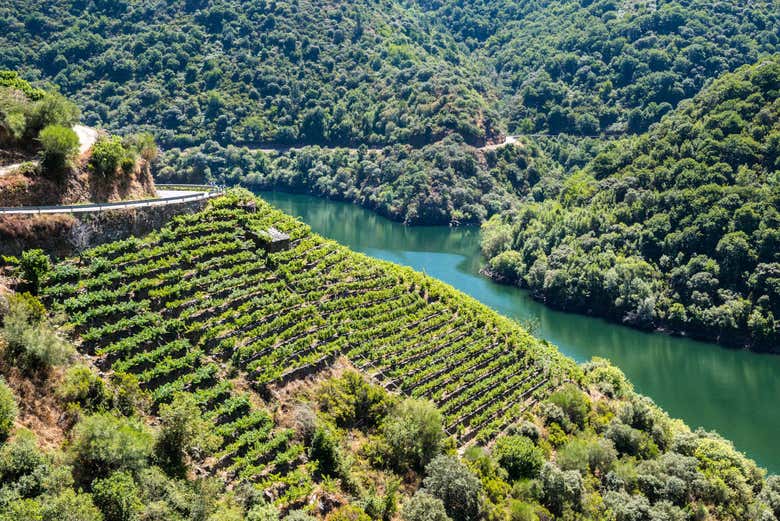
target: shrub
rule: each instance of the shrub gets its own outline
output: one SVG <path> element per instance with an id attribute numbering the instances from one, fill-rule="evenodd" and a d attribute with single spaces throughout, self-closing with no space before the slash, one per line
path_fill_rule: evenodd
<path id="1" fill-rule="evenodd" d="M 83 418 L 73 430 L 73 440 L 70 450 L 70 459 L 74 466 L 74 474 L 81 483 L 88 483 L 94 479 L 108 476 L 111 472 L 123 470 L 138 471 L 146 465 L 153 448 L 153 436 L 140 421 L 114 417 L 106 412 Z"/>
<path id="2" fill-rule="evenodd" d="M 574 385 L 568 384 L 561 389 L 550 396 L 548 400 L 562 409 L 569 421 L 573 424 L 581 428 L 584 426 L 587 415 L 590 410 L 590 402 L 586 395 L 578 388 Z"/>
<path id="3" fill-rule="evenodd" d="M 249 521 L 279 521 L 279 511 L 273 504 L 262 503 L 252 507 L 247 513 L 246 520 Z"/>
<path id="4" fill-rule="evenodd" d="M 121 139 L 117 136 L 106 137 L 101 138 L 93 145 L 90 163 L 95 173 L 104 177 L 108 177 L 113 176 L 129 155 L 128 151 L 122 143 Z"/>
<path id="5" fill-rule="evenodd" d="M 110 376 L 110 380 L 113 406 L 121 413 L 126 416 L 131 416 L 139 411 L 145 411 L 148 407 L 151 399 L 149 393 L 141 389 L 139 381 L 135 375 L 119 372 L 115 372 Z"/>
<path id="6" fill-rule="evenodd" d="M 401 512 L 401 516 L 404 521 L 453 521 L 447 514 L 442 501 L 423 490 L 418 490 L 412 498 L 404 504 Z"/>
<path id="7" fill-rule="evenodd" d="M 0 376 L 0 442 L 6 440 L 13 427 L 18 411 L 15 399 L 11 390 Z"/>
<path id="8" fill-rule="evenodd" d="M 536 447 L 530 439 L 523 436 L 505 436 L 498 439 L 493 450 L 493 455 L 501 466 L 507 471 L 510 479 L 514 480 L 526 477 L 531 478 L 537 476 L 545 460 L 543 451 L 538 447 Z"/>
<path id="9" fill-rule="evenodd" d="M 401 472 L 405 472 L 409 470 L 421 470 L 441 451 L 445 437 L 441 414 L 433 404 L 427 401 L 409 398 L 403 401 L 395 412 L 391 414 L 381 426 L 381 432 L 385 461 L 392 467 Z"/>
<path id="10" fill-rule="evenodd" d="M 35 435 L 26 429 L 19 429 L 13 438 L 0 448 L 0 483 L 17 483 L 16 491 L 21 494 L 28 495 L 36 495 L 41 493 L 43 479 L 49 469 L 48 460 L 38 447 Z"/>
<path id="11" fill-rule="evenodd" d="M 162 466 L 171 473 L 175 475 L 183 475 L 185 471 L 184 460 L 185 456 L 201 459 L 220 446 L 221 438 L 214 433 L 214 423 L 205 419 L 194 397 L 188 393 L 177 393 L 170 404 L 162 404 L 159 412 L 161 429 L 156 446 L 156 454 Z"/>
<path id="12" fill-rule="evenodd" d="M 91 412 L 97 412 L 104 409 L 109 401 L 110 396 L 103 380 L 88 367 L 83 365 L 77 365 L 68 369 L 57 392 L 61 399 L 67 403 L 75 403 L 85 410 Z"/>
<path id="13" fill-rule="evenodd" d="M 48 170 L 58 170 L 66 166 L 69 160 L 75 155 L 79 148 L 79 139 L 77 135 L 71 128 L 54 125 L 50 125 L 43 129 L 39 135 L 39 140 L 41 144 L 43 157 L 43 165 Z"/>
<path id="14" fill-rule="evenodd" d="M 539 517 L 537 515 L 533 506 L 522 501 L 511 499 L 508 505 L 509 521 L 538 521 Z"/>
<path id="15" fill-rule="evenodd" d="M 37 295 L 40 288 L 40 283 L 44 276 L 51 271 L 51 262 L 49 256 L 39 249 L 31 249 L 23 252 L 19 261 L 19 266 L 22 278 L 29 286 L 33 294 Z"/>
<path id="16" fill-rule="evenodd" d="M 70 360 L 75 351 L 73 347 L 59 336 L 58 332 L 51 327 L 47 322 L 39 317 L 40 309 L 34 305 L 38 301 L 22 297 L 8 299 L 9 309 L 4 319 L 2 333 L 7 345 L 4 354 L 7 359 L 27 372 L 46 371 L 52 366 L 60 365 Z"/>
<path id="17" fill-rule="evenodd" d="M 284 521 L 316 521 L 316 518 L 313 517 L 300 510 L 298 510 L 289 513 L 284 519 Z"/>
<path id="18" fill-rule="evenodd" d="M 78 122 L 80 116 L 80 112 L 77 106 L 59 93 L 46 93 L 43 98 L 36 102 L 33 108 L 28 125 L 28 131 L 39 132 L 46 127 L 54 125 L 66 127 L 71 127 Z"/>
<path id="19" fill-rule="evenodd" d="M 347 371 L 343 376 L 331 380 L 324 385 L 320 393 L 320 402 L 322 409 L 330 414 L 339 426 L 348 428 L 357 427 L 365 429 L 375 427 L 389 411 L 392 405 L 392 400 L 388 393 L 381 387 L 367 382 L 363 376 L 355 371 Z"/>
<path id="20" fill-rule="evenodd" d="M 470 521 L 479 519 L 481 514 L 482 486 L 478 478 L 462 463 L 454 457 L 442 455 L 432 460 L 426 468 L 427 477 L 423 481 L 424 489 L 442 501 L 448 515 L 455 521 Z"/>
<path id="21" fill-rule="evenodd" d="M 361 509 L 351 505 L 347 505 L 339 508 L 330 513 L 325 519 L 328 521 L 371 521 L 371 518 Z"/>
<path id="22" fill-rule="evenodd" d="M 43 496 L 42 507 L 42 521 L 104 521 L 100 511 L 95 506 L 90 495 L 83 493 L 77 493 L 72 490 L 66 490 L 55 496 Z"/>
<path id="23" fill-rule="evenodd" d="M 138 488 L 131 475 L 126 472 L 115 472 L 107 478 L 96 480 L 92 486 L 92 494 L 95 503 L 103 514 L 105 521 L 131 521 L 137 518 L 143 507 L 139 494 Z"/>
<path id="24" fill-rule="evenodd" d="M 542 486 L 542 500 L 544 505 L 554 514 L 560 517 L 566 509 L 580 510 L 583 492 L 583 487 L 582 478 L 579 472 L 573 470 L 567 471 L 562 471 L 553 464 L 548 462 L 542 468 L 540 475 L 540 479 Z"/>

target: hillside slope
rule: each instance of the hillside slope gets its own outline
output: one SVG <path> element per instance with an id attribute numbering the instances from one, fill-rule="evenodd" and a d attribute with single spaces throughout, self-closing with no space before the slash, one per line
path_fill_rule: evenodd
<path id="1" fill-rule="evenodd" d="M 510 133 L 541 132 L 592 135 L 604 132 L 619 133 L 641 133 L 684 99 L 692 98 L 707 82 L 743 65 L 753 63 L 763 54 L 779 52 L 780 13 L 774 0 L 748 2 L 724 2 L 665 0 L 532 1 L 528 2 L 471 0 L 417 0 L 434 21 L 447 28 L 453 35 L 494 67 L 505 89 L 506 99 L 505 113 Z"/>
<path id="2" fill-rule="evenodd" d="M 492 96 L 466 55 L 461 54 L 451 38 L 425 24 L 393 0 L 378 2 L 344 2 L 321 0 L 244 2 L 236 0 L 105 2 L 94 0 L 55 6 L 38 0 L 13 0 L 0 8 L 0 63 L 26 71 L 38 78 L 50 78 L 83 106 L 87 123 L 117 129 L 152 131 L 164 147 L 200 144 L 207 140 L 237 144 L 269 143 L 328 144 L 431 143 L 454 131 L 473 144 L 497 137 L 498 120 L 489 104 Z"/>
<path id="3" fill-rule="evenodd" d="M 0 207 L 76 204 L 90 202 L 107 202 L 154 197 L 156 192 L 149 165 L 158 152 L 151 136 L 128 136 L 124 141 L 79 125 L 80 111 L 76 105 L 55 91 L 35 88 L 16 72 L 0 70 Z"/>
<path id="4" fill-rule="evenodd" d="M 658 327 L 720 342 L 776 351 L 780 341 L 780 293 L 778 286 L 780 270 L 780 192 L 778 182 L 780 147 L 780 57 L 773 57 L 724 76 L 666 118 L 647 135 L 610 146 L 583 170 L 564 182 L 560 197 L 490 221 L 484 228 L 483 250 L 491 260 L 491 270 L 495 276 L 530 287 L 536 296 L 557 307 L 606 316 L 638 327 Z"/>
<path id="5" fill-rule="evenodd" d="M 398 519 L 417 520 L 548 519 L 628 519 L 638 511 L 641 519 L 740 518 L 755 514 L 774 520 L 780 481 L 770 478 L 715 434 L 691 431 L 633 392 L 619 371 L 600 360 L 578 367 L 552 347 L 468 297 L 419 273 L 359 255 L 311 233 L 308 228 L 247 194 L 233 191 L 199 214 L 177 218 L 157 234 L 101 246 L 57 265 L 42 282 L 42 293 L 56 315 L 64 313 L 75 334 L 79 353 L 107 379 L 108 403 L 117 395 L 125 409 L 93 415 L 96 393 L 71 383 L 71 406 L 81 413 L 66 454 L 74 460 L 77 479 L 88 485 L 78 498 L 104 512 L 164 513 L 171 519 L 198 519 L 198 508 L 212 513 L 205 519 L 278 519 L 292 509 L 303 508 L 316 519 L 342 520 Z M 155 424 L 159 436 L 183 436 L 198 477 L 213 475 L 235 487 L 215 503 L 216 487 L 196 477 L 180 484 L 163 473 L 181 477 L 160 458 L 160 447 L 145 449 L 152 431 L 138 422 Z M 7 467 L 0 467 L 0 488 L 17 494 L 0 511 L 11 514 L 36 505 L 53 509 L 51 488 L 25 469 L 24 478 L 40 485 L 27 491 L 9 488 Z M 139 418 L 126 404 L 143 401 L 114 382 L 136 382 L 152 403 Z M 121 435 L 129 447 L 90 454 Z M 18 434 L 0 453 L 19 453 L 26 437 Z M 119 433 L 88 437 L 100 427 L 119 429 Z M 425 402 L 401 399 L 408 396 L 431 399 L 440 412 Z M 203 497 L 179 502 L 199 489 Z M 68 473 L 51 459 L 51 470 Z M 293 512 L 288 519 L 313 519 Z M 461 457 L 452 449 L 467 446 Z M 91 468 L 96 480 L 82 474 Z"/>

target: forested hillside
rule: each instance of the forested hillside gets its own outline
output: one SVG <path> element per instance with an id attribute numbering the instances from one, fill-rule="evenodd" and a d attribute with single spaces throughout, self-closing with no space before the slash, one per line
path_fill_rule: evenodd
<path id="1" fill-rule="evenodd" d="M 233 147 L 224 148 L 213 142 L 195 148 L 169 150 L 160 163 L 157 176 L 161 182 L 178 182 L 212 179 L 214 172 L 223 172 L 221 179 L 228 183 L 259 189 L 280 189 L 354 202 L 395 220 L 410 224 L 455 224 L 478 223 L 496 213 L 516 206 L 522 197 L 534 194 L 541 198 L 555 193 L 557 182 L 564 174 L 563 169 L 533 142 L 487 150 L 478 150 L 464 145 L 456 138 L 448 138 L 440 142 L 420 148 L 400 145 L 378 149 L 328 149 L 308 147 L 280 154 L 271 154 Z"/>
<path id="2" fill-rule="evenodd" d="M 780 12 L 774 0 L 712 2 L 705 0 L 630 0 L 498 1 L 416 0 L 434 20 L 446 27 L 477 56 L 483 56 L 501 78 L 507 99 L 505 111 L 510 132 L 541 132 L 591 135 L 603 133 L 641 133 L 683 100 L 692 97 L 710 80 L 743 65 L 755 62 L 761 54 L 777 52 L 780 41 Z"/>
<path id="3" fill-rule="evenodd" d="M 605 316 L 639 327 L 666 329 L 726 343 L 776 351 L 780 341 L 780 178 L 780 57 L 764 59 L 717 80 L 694 99 L 663 119 L 649 134 L 611 145 L 583 170 L 564 181 L 559 197 L 493 219 L 484 226 L 483 248 L 495 276 L 530 287 L 537 297 L 556 307 Z"/>
<path id="4" fill-rule="evenodd" d="M 423 23 L 421 17 L 400 7 L 394 0 L 350 2 L 316 0 L 243 2 L 239 0 L 117 1 L 89 0 L 61 3 L 38 0 L 12 0 L 0 6 L 0 65 L 24 71 L 27 79 L 51 79 L 83 107 L 85 122 L 127 132 L 151 130 L 164 147 L 194 145 L 212 139 L 224 144 L 283 143 L 350 144 L 431 143 L 454 131 L 475 145 L 496 137 L 498 122 L 488 85 L 451 38 Z"/>
<path id="5" fill-rule="evenodd" d="M 177 217 L 159 233 L 100 246 L 52 266 L 40 252 L 28 252 L 16 273 L 18 293 L 0 298 L 0 371 L 8 383 L 0 382 L 0 520 L 123 520 L 262 521 L 369 521 L 373 520 L 438 521 L 589 519 L 673 520 L 754 518 L 773 521 L 780 515 L 780 485 L 716 434 L 691 430 L 636 393 L 620 371 L 599 359 L 578 367 L 552 347 L 468 297 L 424 275 L 357 254 L 311 233 L 307 227 L 244 192 L 233 191 L 198 214 Z M 21 290 L 36 291 L 52 311 L 47 313 L 39 299 Z M 75 350 L 64 333 L 75 336 Z"/>
<path id="6" fill-rule="evenodd" d="M 593 156 L 594 141 L 576 141 L 572 137 L 639 134 L 714 78 L 777 50 L 780 16 L 772 0 L 745 3 L 692 1 L 499 2 L 438 0 L 358 2 L 324 0 L 243 2 L 239 0 L 118 1 L 82 0 L 61 5 L 38 0 L 13 0 L 0 8 L 0 65 L 20 70 L 27 79 L 53 81 L 82 106 L 85 122 L 124 132 L 151 131 L 163 148 L 161 168 L 173 167 L 178 179 L 194 182 L 246 180 L 258 186 L 292 189 L 355 202 L 397 220 L 415 224 L 478 222 L 528 195 L 538 171 L 556 178 L 562 172 L 550 159 L 560 162 L 564 172 L 580 167 Z M 526 153 L 528 161 L 508 161 L 509 171 L 467 146 L 498 142 L 505 132 L 562 136 L 563 144 L 541 138 L 540 148 Z M 313 151 L 276 160 L 229 147 L 270 145 L 376 147 L 405 144 L 368 161 L 348 159 L 341 152 Z M 441 161 L 442 154 L 452 155 L 454 160 Z"/>

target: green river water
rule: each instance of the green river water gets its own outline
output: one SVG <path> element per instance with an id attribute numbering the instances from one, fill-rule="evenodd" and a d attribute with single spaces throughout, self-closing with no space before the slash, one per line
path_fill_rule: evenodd
<path id="1" fill-rule="evenodd" d="M 277 192 L 259 192 L 262 197 L 282 210 L 303 220 L 317 233 L 371 256 L 409 266 L 441 280 L 472 296 L 500 313 L 523 322 L 531 320 L 539 326 L 535 334 L 558 346 L 562 352 L 580 362 L 595 356 L 607 358 L 623 370 L 638 391 L 650 397 L 674 417 L 683 419 L 688 425 L 717 431 L 772 473 L 780 473 L 780 356 L 749 353 L 682 338 L 642 332 L 599 319 L 555 311 L 533 300 L 524 290 L 491 282 L 477 273 L 482 261 L 479 249 L 479 229 L 475 227 L 406 227 L 351 204 Z"/>

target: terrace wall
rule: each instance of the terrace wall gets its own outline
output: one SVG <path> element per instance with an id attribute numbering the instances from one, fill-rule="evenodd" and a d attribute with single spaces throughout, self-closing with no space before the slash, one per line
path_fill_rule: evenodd
<path id="1" fill-rule="evenodd" d="M 0 255 L 20 255 L 23 250 L 40 248 L 54 257 L 64 257 L 78 255 L 80 251 L 105 243 L 125 239 L 131 236 L 142 236 L 161 228 L 175 215 L 194 213 L 204 208 L 208 202 L 206 198 L 156 206 L 107 210 L 91 213 L 57 213 L 37 215 L 0 215 Z"/>

